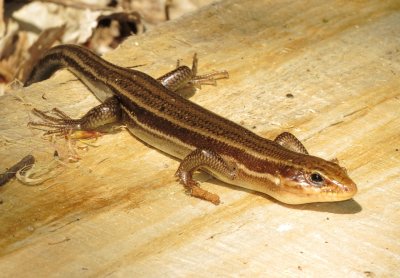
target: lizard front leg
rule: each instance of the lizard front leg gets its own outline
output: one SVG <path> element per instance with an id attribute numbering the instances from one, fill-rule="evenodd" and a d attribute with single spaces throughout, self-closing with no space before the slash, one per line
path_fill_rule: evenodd
<path id="1" fill-rule="evenodd" d="M 299 139 L 292 134 L 288 132 L 283 132 L 276 137 L 274 141 L 287 149 L 292 150 L 292 151 L 302 153 L 308 155 L 308 152 L 304 145 L 301 143 Z"/>
<path id="2" fill-rule="evenodd" d="M 206 200 L 211 202 L 216 205 L 220 204 L 220 199 L 218 195 L 209 192 L 199 187 L 197 182 L 193 178 L 193 174 L 196 170 L 201 169 L 215 174 L 219 176 L 224 176 L 230 179 L 234 179 L 236 175 L 236 167 L 227 162 L 218 154 L 212 150 L 208 150 L 196 149 L 186 156 L 181 163 L 175 175 L 179 178 L 180 182 L 182 183 L 192 196 Z"/>

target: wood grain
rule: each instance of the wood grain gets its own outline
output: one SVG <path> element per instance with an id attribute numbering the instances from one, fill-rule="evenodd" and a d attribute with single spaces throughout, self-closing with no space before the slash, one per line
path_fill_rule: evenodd
<path id="1" fill-rule="evenodd" d="M 201 72 L 222 69 L 228 70 L 231 78 L 218 83 L 218 87 L 205 87 L 190 99 L 266 137 L 272 138 L 282 131 L 291 131 L 303 141 L 311 153 L 326 158 L 339 158 L 359 187 L 359 192 L 353 200 L 338 203 L 291 206 L 281 204 L 264 195 L 226 185 L 199 173 L 203 188 L 220 195 L 223 203 L 218 206 L 187 196 L 173 176 L 179 162 L 140 143 L 125 131 L 101 137 L 88 151 L 80 151 L 81 161 L 61 166 L 61 174 L 37 186 L 26 186 L 15 180 L 0 188 L 0 273 L 6 277 L 81 276 L 199 277 L 208 276 L 282 277 L 305 276 L 387 277 L 397 275 L 400 264 L 400 131 L 400 1 L 245 1 L 220 1 L 178 20 L 170 22 L 138 37 L 133 37 L 104 58 L 123 66 L 146 65 L 139 68 L 156 77 L 175 67 L 176 59 L 182 58 L 184 63 L 190 63 L 194 51 L 199 55 Z M 98 102 L 88 90 L 68 72 L 62 71 L 49 80 L 0 98 L 0 169 L 4 169 L 28 154 L 33 154 L 42 165 L 51 162 L 55 148 L 63 158 L 68 154 L 66 142 L 61 139 L 54 142 L 43 140 L 40 132 L 26 128 L 31 108 L 49 109 L 56 106 L 73 116 L 81 115 Z"/>

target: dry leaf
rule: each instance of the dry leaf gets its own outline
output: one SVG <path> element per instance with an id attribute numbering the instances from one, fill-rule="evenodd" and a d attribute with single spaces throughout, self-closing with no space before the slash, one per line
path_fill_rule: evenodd
<path id="1" fill-rule="evenodd" d="M 18 71 L 17 78 L 24 84 L 33 68 L 33 67 L 44 53 L 53 46 L 55 42 L 60 40 L 65 31 L 65 26 L 50 28 L 42 32 L 41 34 L 34 44 L 28 49 L 29 55 L 24 63 L 25 66 Z"/>

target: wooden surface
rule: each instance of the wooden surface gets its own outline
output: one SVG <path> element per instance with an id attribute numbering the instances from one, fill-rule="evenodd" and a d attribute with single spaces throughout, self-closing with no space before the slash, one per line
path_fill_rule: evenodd
<path id="1" fill-rule="evenodd" d="M 400 44 L 400 1 L 221 1 L 176 21 L 170 22 L 140 37 L 132 37 L 105 58 L 124 67 L 145 64 L 140 69 L 156 77 L 174 68 L 178 58 L 189 64 L 194 51 L 200 56 L 200 72 L 221 69 L 229 70 L 230 79 L 220 81 L 217 87 L 205 87 L 190 99 L 268 138 L 272 138 L 282 131 L 291 131 L 302 140 L 311 153 L 328 159 L 337 157 L 358 185 L 360 191 L 353 200 L 337 203 L 290 206 L 279 203 L 264 195 L 226 185 L 203 174 L 198 175 L 204 188 L 220 195 L 223 203 L 218 206 L 187 196 L 173 176 L 179 162 L 138 142 L 126 131 L 104 136 L 95 143 L 99 146 L 79 151 L 82 160 L 59 167 L 60 174 L 40 185 L 30 187 L 15 180 L 0 188 L 0 276 L 9 277 L 119 277 L 202 277 L 206 276 L 285 277 L 301 276 L 396 277 L 400 268 Z M 0 168 L 4 169 L 31 152 L 43 166 L 51 161 L 55 148 L 64 159 L 68 152 L 66 142 L 61 139 L 54 143 L 41 139 L 40 132 L 26 128 L 32 107 L 48 109 L 56 106 L 77 117 L 98 102 L 88 90 L 70 73 L 63 71 L 51 79 L 0 99 Z"/>

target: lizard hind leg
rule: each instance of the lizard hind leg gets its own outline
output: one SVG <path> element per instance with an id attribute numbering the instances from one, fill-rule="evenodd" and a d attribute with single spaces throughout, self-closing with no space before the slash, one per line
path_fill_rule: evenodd
<path id="1" fill-rule="evenodd" d="M 197 74 L 198 63 L 198 59 L 196 54 L 194 54 L 192 68 L 190 68 L 187 66 L 180 66 L 178 62 L 177 68 L 165 74 L 157 79 L 162 85 L 173 92 L 177 92 L 182 89 L 189 84 L 192 84 L 194 87 L 201 88 L 201 85 L 211 85 L 215 86 L 217 84 L 216 81 L 220 79 L 225 79 L 229 78 L 229 74 L 226 70 L 216 71 L 200 75 Z"/>
<path id="2" fill-rule="evenodd" d="M 28 122 L 28 126 L 33 127 L 38 129 L 42 129 L 46 131 L 43 135 L 49 135 L 53 134 L 60 135 L 68 133 L 68 131 L 75 130 L 79 125 L 79 120 L 75 120 L 70 118 L 64 118 L 59 115 L 55 116 L 51 116 L 47 114 L 47 112 L 34 108 L 32 111 L 36 116 L 42 119 L 42 121 L 32 121 Z M 59 109 L 58 111 L 62 112 Z M 55 109 L 52 110 L 55 111 Z M 59 112 L 54 112 L 57 113 Z"/>
<path id="3" fill-rule="evenodd" d="M 198 69 L 198 60 L 196 52 L 193 57 L 191 72 L 192 70 L 192 78 L 188 82 L 201 89 L 201 85 L 211 85 L 215 86 L 216 85 L 216 81 L 220 79 L 227 79 L 229 78 L 229 74 L 226 70 L 214 71 L 210 73 L 207 73 L 200 75 L 197 74 Z"/>
<path id="4" fill-rule="evenodd" d="M 33 113 L 43 120 L 40 122 L 29 122 L 28 125 L 34 127 L 42 127 L 46 129 L 45 135 L 55 134 L 58 135 L 65 135 L 69 133 L 76 133 L 72 136 L 77 139 L 98 137 L 99 133 L 96 130 L 108 124 L 115 123 L 121 119 L 121 108 L 117 98 L 111 97 L 103 102 L 103 103 L 89 110 L 85 115 L 78 119 L 73 119 L 59 109 L 55 108 L 54 107 L 53 112 L 56 116 L 50 116 L 45 112 L 37 109 L 33 109 Z"/>

